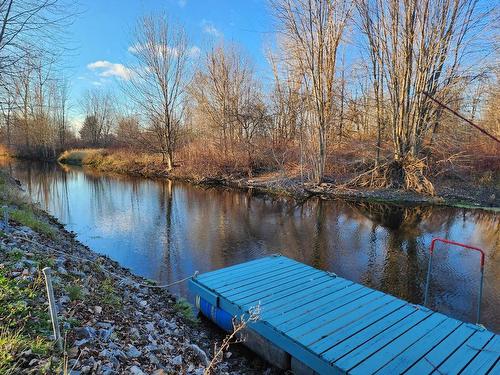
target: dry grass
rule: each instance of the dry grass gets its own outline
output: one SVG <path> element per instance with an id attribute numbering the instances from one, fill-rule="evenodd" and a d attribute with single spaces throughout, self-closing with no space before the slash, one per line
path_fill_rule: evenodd
<path id="1" fill-rule="evenodd" d="M 4 145 L 0 144 L 0 163 L 5 163 L 9 161 L 10 158 L 11 160 L 12 155 L 9 151 Z"/>
<path id="2" fill-rule="evenodd" d="M 103 157 L 107 152 L 103 149 L 73 149 L 65 151 L 59 156 L 58 161 L 62 163 L 76 165 L 85 165 L 95 161 L 99 158 Z"/>
<path id="3" fill-rule="evenodd" d="M 500 184 L 500 153 L 497 146 L 474 139 L 462 139 L 451 141 L 445 138 L 436 140 L 432 146 L 426 146 L 420 157 L 398 163 L 392 162 L 391 144 L 387 141 L 382 144 L 379 167 L 375 167 L 374 139 L 369 137 L 355 139 L 352 137 L 341 143 L 330 143 L 326 168 L 326 178 L 339 186 L 367 189 L 382 189 L 387 187 L 410 190 L 435 195 L 433 185 L 439 187 L 444 184 L 450 187 L 458 186 L 464 183 L 492 188 Z M 210 142 L 195 140 L 183 146 L 177 151 L 174 169 L 169 172 L 160 155 L 124 149 L 77 149 L 64 152 L 58 160 L 65 163 L 90 166 L 99 171 L 110 172 L 148 177 L 165 177 L 170 176 L 198 181 L 205 179 L 213 180 L 248 178 L 257 182 L 262 179 L 283 180 L 296 180 L 303 176 L 306 182 L 311 176 L 313 151 L 304 151 L 301 165 L 300 144 L 291 142 L 279 147 L 272 147 L 266 142 L 254 144 L 250 153 L 244 144 L 236 145 L 226 153 L 222 152 Z"/>
<path id="4" fill-rule="evenodd" d="M 66 164 L 89 166 L 101 171 L 144 176 L 145 177 L 152 177 L 167 176 L 167 170 L 166 166 L 162 161 L 161 156 L 118 149 L 119 150 L 91 149 L 76 149 L 72 150 L 66 151 L 58 158 L 59 162 Z"/>
<path id="5" fill-rule="evenodd" d="M 233 150 L 226 155 L 220 152 L 214 147 L 208 146 L 201 143 L 192 143 L 187 147 L 181 148 L 176 155 L 175 168 L 171 173 L 168 172 L 166 163 L 162 161 L 161 155 L 122 149 L 77 149 L 65 151 L 58 159 L 60 163 L 85 166 L 90 166 L 100 171 L 151 177 L 164 177 L 170 175 L 197 180 L 204 178 L 234 177 L 249 177 L 262 172 L 276 169 L 276 164 L 271 157 L 259 152 L 249 153 L 241 149 Z"/>

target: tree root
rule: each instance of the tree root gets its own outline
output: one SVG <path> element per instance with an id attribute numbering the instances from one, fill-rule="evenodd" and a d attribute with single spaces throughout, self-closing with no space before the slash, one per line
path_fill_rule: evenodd
<path id="1" fill-rule="evenodd" d="M 411 157 L 406 157 L 399 160 L 394 160 L 379 165 L 368 171 L 361 174 L 343 185 L 345 188 L 384 188 L 403 189 L 433 196 L 435 195 L 435 190 L 433 185 L 425 176 L 424 172 L 427 166 L 426 165 L 425 159 L 419 159 Z"/>

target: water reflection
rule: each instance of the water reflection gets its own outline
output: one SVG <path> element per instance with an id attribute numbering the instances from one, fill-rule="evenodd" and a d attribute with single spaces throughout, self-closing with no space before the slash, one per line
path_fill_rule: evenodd
<path id="1" fill-rule="evenodd" d="M 278 252 L 306 263 L 416 303 L 422 303 L 429 248 L 432 237 L 443 237 L 476 245 L 485 249 L 487 255 L 482 322 L 493 331 L 500 331 L 500 319 L 494 310 L 500 306 L 499 283 L 500 215 L 489 212 L 438 207 L 403 207 L 392 205 L 311 200 L 300 206 L 287 199 L 273 199 L 244 192 L 202 188 L 175 182 L 108 176 L 78 168 L 17 162 L 10 165 L 13 175 L 22 181 L 31 197 L 76 232 L 80 240 L 100 252 L 108 255 L 136 273 L 163 283 L 171 282 L 191 274 L 196 270 L 202 272 Z M 457 318 L 473 321 L 479 280 L 479 261 L 476 254 L 440 247 L 436 253 L 430 299 L 432 307 Z M 189 295 L 185 284 L 174 290 L 183 295 Z"/>

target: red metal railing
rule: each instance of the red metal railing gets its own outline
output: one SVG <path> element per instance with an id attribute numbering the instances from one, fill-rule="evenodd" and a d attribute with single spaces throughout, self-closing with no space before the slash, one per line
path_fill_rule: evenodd
<path id="1" fill-rule="evenodd" d="M 428 305 L 427 304 L 428 298 L 428 293 L 430 281 L 432 263 L 433 255 L 434 251 L 436 242 L 440 242 L 460 247 L 467 249 L 476 251 L 480 253 L 480 266 L 481 276 L 479 288 L 479 292 L 477 310 L 477 316 L 476 323 L 479 324 L 480 318 L 480 312 L 483 287 L 484 274 L 485 254 L 483 250 L 477 247 L 472 246 L 457 242 L 445 239 L 439 238 L 434 238 L 431 243 L 430 250 L 429 262 L 427 274 L 426 284 L 424 298 L 424 306 Z"/>

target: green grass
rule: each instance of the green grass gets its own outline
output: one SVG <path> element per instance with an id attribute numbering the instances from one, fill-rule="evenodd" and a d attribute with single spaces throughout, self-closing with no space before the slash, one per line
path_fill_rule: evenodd
<path id="1" fill-rule="evenodd" d="M 46 356 L 50 351 L 52 346 L 48 341 L 42 338 L 38 338 L 30 339 L 24 336 L 19 332 L 15 332 L 4 329 L 0 329 L 0 374 L 15 374 L 17 371 L 16 360 L 23 351 L 31 349 L 32 353 L 38 356 Z"/>
<path id="2" fill-rule="evenodd" d="M 6 256 L 9 261 L 18 261 L 22 259 L 24 254 L 24 253 L 22 250 L 15 248 L 10 251 L 6 253 Z"/>
<path id="3" fill-rule="evenodd" d="M 102 305 L 110 307 L 118 308 L 122 308 L 122 299 L 117 295 L 113 280 L 107 277 L 101 284 L 98 292 L 99 296 L 99 301 Z"/>
<path id="4" fill-rule="evenodd" d="M 8 182 L 6 175 L 2 172 L 0 172 L 0 206 L 15 206 L 9 210 L 10 218 L 17 222 L 51 238 L 55 237 L 55 231 L 50 224 L 38 218 L 35 213 L 32 205 L 28 204 L 26 198 L 21 194 L 19 189 L 14 185 Z M 3 219 L 3 213 L 1 213 L 2 217 Z"/>
<path id="5" fill-rule="evenodd" d="M 33 354 L 40 356 L 47 356 L 52 348 L 52 344 L 47 338 L 51 331 L 50 320 L 46 309 L 46 305 L 40 298 L 44 292 L 43 278 L 37 278 L 32 282 L 10 278 L 6 269 L 0 269 L 0 374 L 16 374 L 16 362 L 21 352 L 31 349 Z"/>
<path id="6" fill-rule="evenodd" d="M 189 322 L 197 324 L 199 320 L 195 315 L 193 310 L 193 306 L 186 300 L 183 298 L 179 298 L 174 305 L 174 310 Z"/>
<path id="7" fill-rule="evenodd" d="M 84 295 L 83 290 L 80 286 L 76 285 L 69 285 L 65 287 L 66 292 L 67 292 L 69 297 L 72 301 L 81 300 L 83 299 Z"/>
<path id="8" fill-rule="evenodd" d="M 51 226 L 51 225 L 37 218 L 33 212 L 30 208 L 18 208 L 10 211 L 10 217 L 22 225 L 29 227 L 38 233 L 43 234 L 51 238 L 55 237 L 55 230 Z"/>

